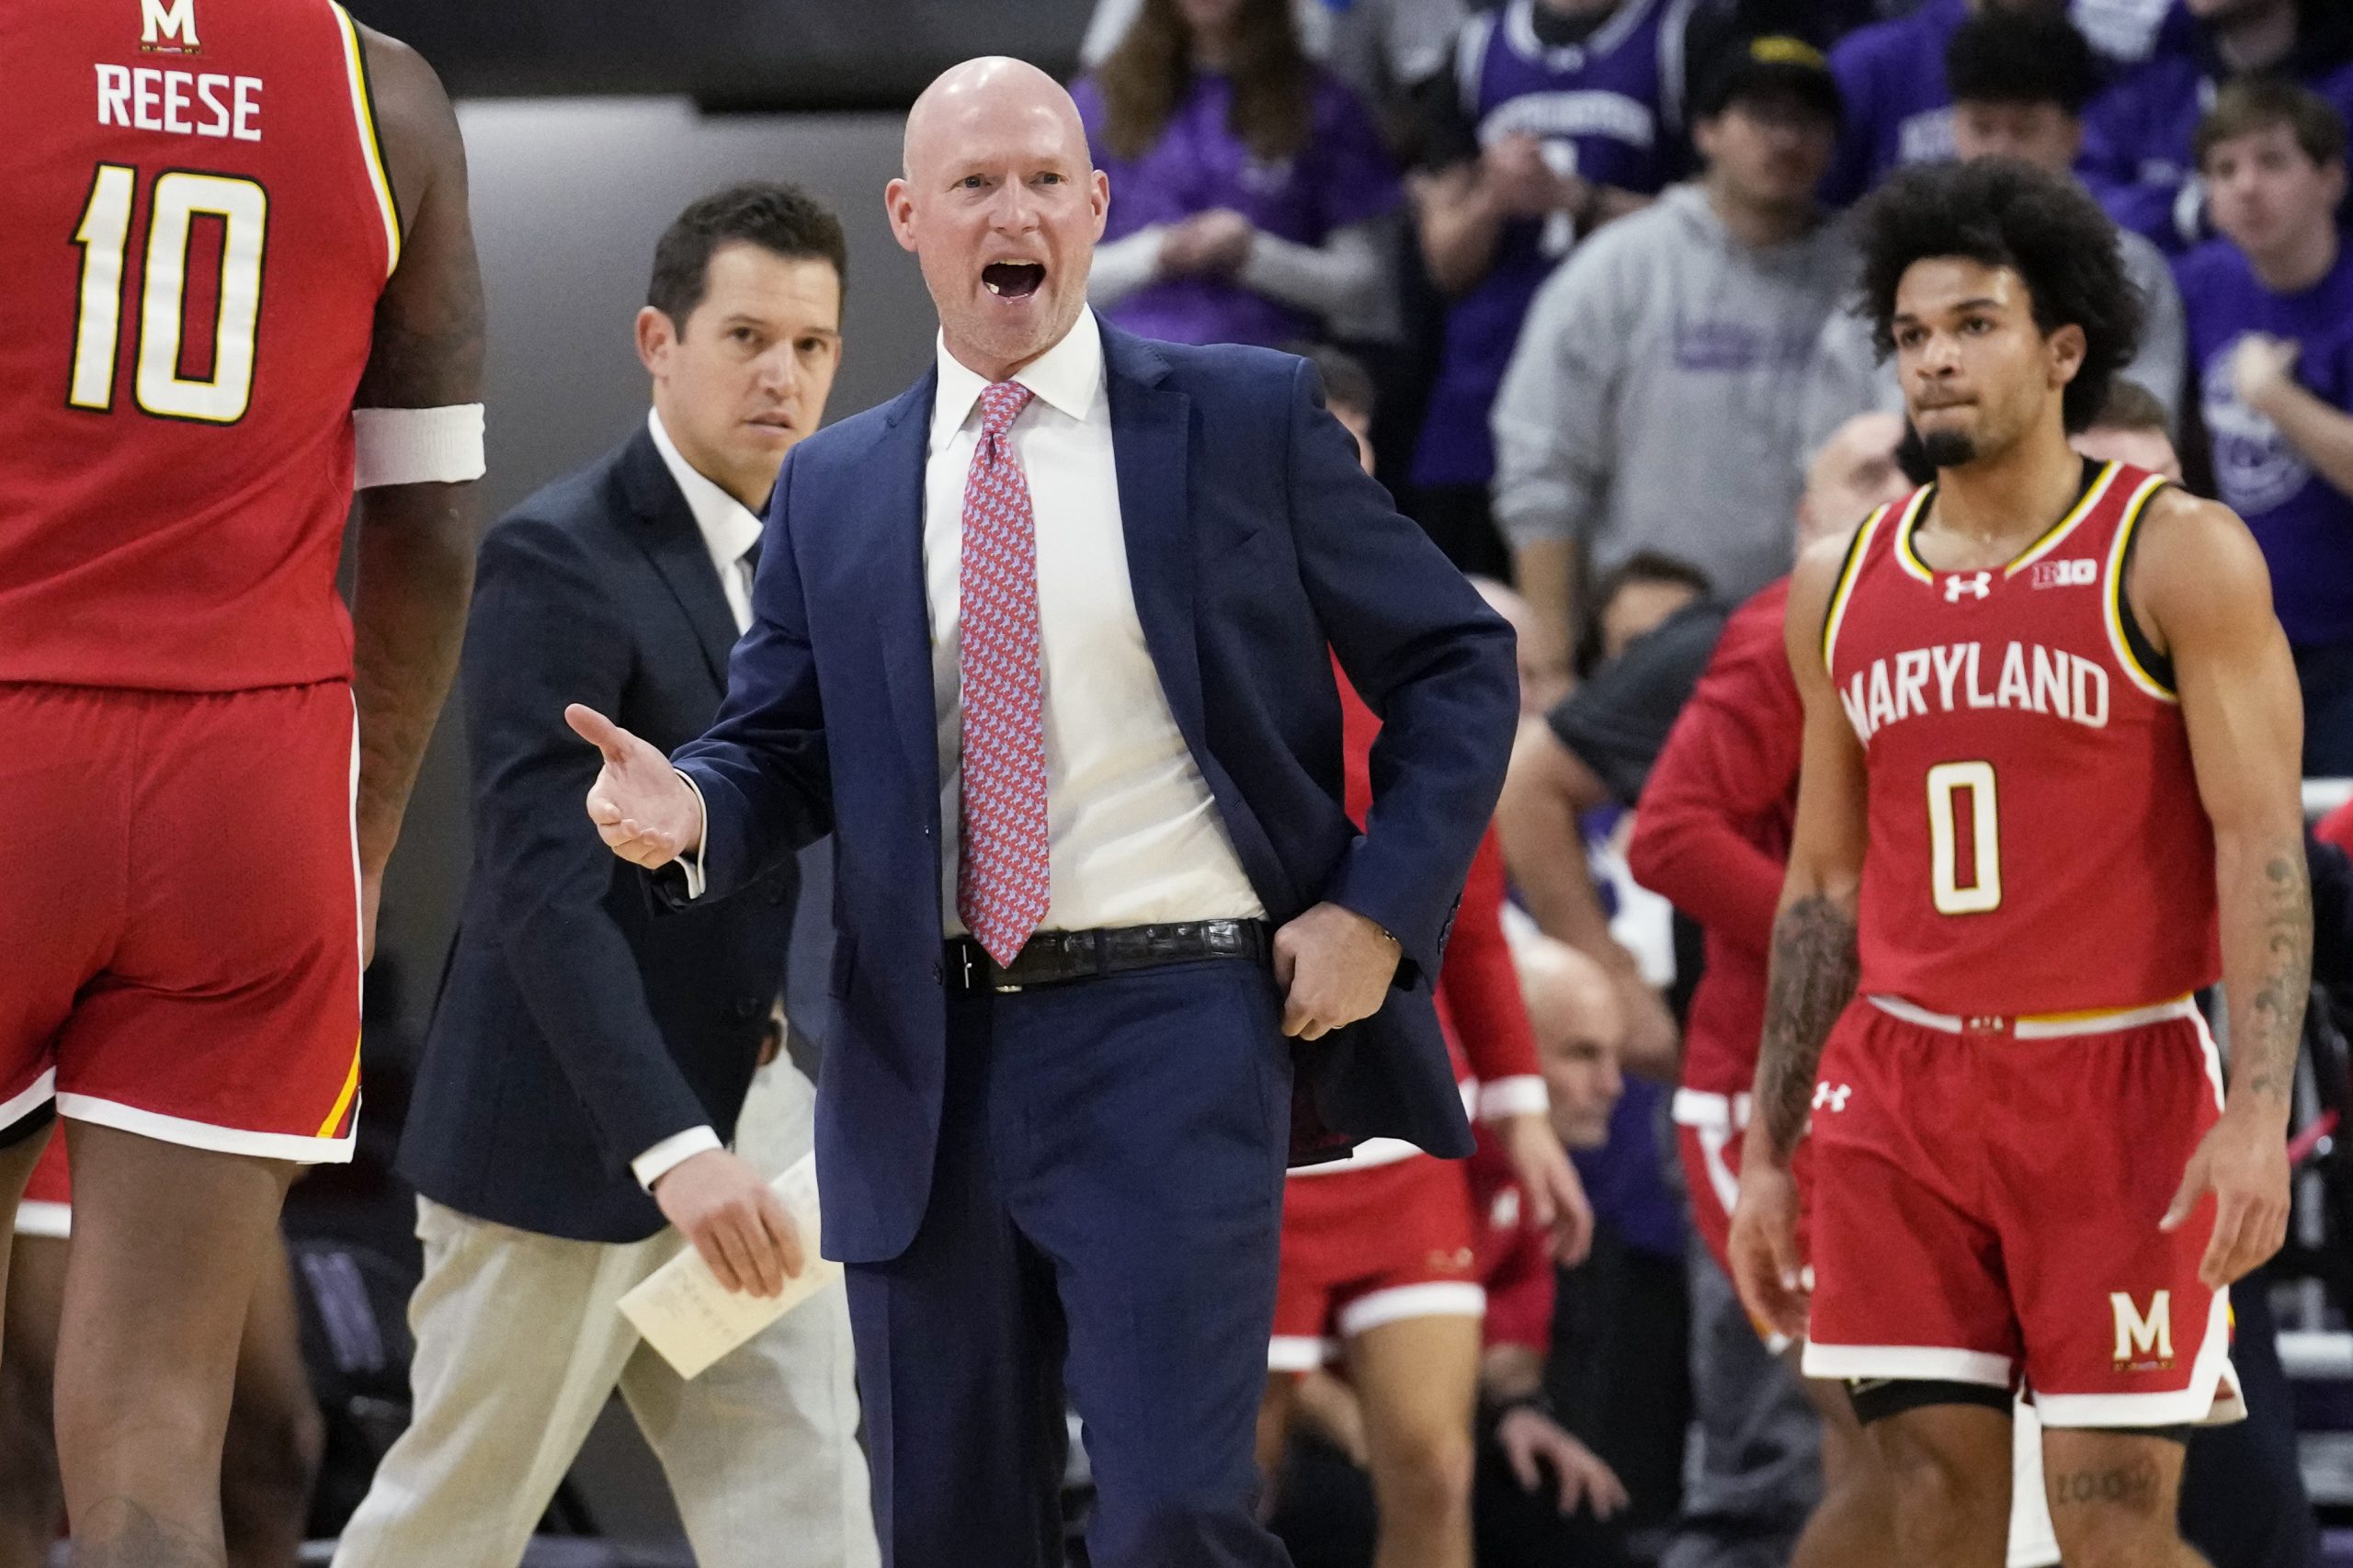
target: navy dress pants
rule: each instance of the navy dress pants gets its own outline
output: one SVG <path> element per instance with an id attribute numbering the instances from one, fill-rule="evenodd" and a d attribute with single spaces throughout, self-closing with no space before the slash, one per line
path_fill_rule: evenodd
<path id="1" fill-rule="evenodd" d="M 888 1263 L 850 1267 L 848 1287 L 884 1568 L 1059 1568 L 1065 1389 L 1080 1417 L 1097 1493 L 1086 1539 L 1094 1568 L 1288 1568 L 1287 1554 L 1253 1517 L 1259 1484 L 1251 1452 L 1274 1301 L 1290 1100 L 1290 1061 L 1275 981 L 1248 960 L 1209 960 L 1006 994 L 951 994 L 944 1112 L 928 1207 L 910 1249 Z"/>

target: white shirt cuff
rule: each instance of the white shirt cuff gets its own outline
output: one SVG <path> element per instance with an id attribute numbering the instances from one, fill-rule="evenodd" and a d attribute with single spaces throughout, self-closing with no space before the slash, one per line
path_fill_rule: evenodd
<path id="1" fill-rule="evenodd" d="M 1483 1121 L 1493 1121 L 1518 1115 L 1544 1114 L 1549 1111 L 1549 1092 L 1544 1079 L 1539 1075 L 1516 1075 L 1481 1084 L 1479 1094 L 1479 1119 Z"/>
<path id="2" fill-rule="evenodd" d="M 722 1149 L 723 1145 L 711 1127 L 703 1124 L 664 1139 L 631 1161 L 631 1169 L 641 1186 L 650 1192 L 659 1179 L 689 1158 L 705 1152 Z"/>
<path id="3" fill-rule="evenodd" d="M 696 847 L 689 855 L 679 857 L 678 862 L 685 875 L 688 900 L 699 899 L 704 893 L 706 883 L 703 864 L 703 849 L 708 829 L 708 812 L 699 786 L 692 776 L 674 767 L 678 778 L 688 785 L 697 802 L 699 821 Z"/>

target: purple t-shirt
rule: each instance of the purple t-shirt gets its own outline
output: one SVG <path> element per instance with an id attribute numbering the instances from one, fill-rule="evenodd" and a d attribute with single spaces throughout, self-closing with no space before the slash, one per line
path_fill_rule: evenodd
<path id="1" fill-rule="evenodd" d="M 1111 195 L 1105 240 L 1119 240 L 1150 225 L 1171 223 L 1211 209 L 1231 208 L 1276 238 L 1319 246 L 1336 230 L 1381 216 L 1399 205 L 1398 176 L 1370 116 L 1345 85 L 1318 71 L 1312 85 L 1313 105 L 1307 143 L 1295 157 L 1269 163 L 1257 158 L 1228 125 L 1232 83 L 1222 75 L 1199 72 L 1157 141 L 1135 160 L 1119 158 L 1105 142 L 1106 107 L 1094 80 L 1082 81 L 1074 90 L 1097 165 L 1108 174 Z M 1154 282 L 1102 313 L 1117 324 L 1147 337 L 1177 342 L 1273 345 L 1324 335 L 1319 320 L 1220 278 L 1180 278 Z"/>
<path id="2" fill-rule="evenodd" d="M 2260 284 L 2245 256 L 2227 241 L 2214 241 L 2184 257 L 2176 267 L 2187 311 L 2191 362 L 2198 374 L 2220 496 L 2249 524 L 2269 563 L 2278 614 L 2291 642 L 2302 648 L 2353 642 L 2353 501 L 2320 475 L 2269 419 L 2241 403 L 2231 384 L 2230 354 L 2243 335 L 2256 331 L 2297 342 L 2302 347 L 2293 373 L 2299 383 L 2333 407 L 2353 413 L 2353 245 L 2341 245 L 2336 264 L 2316 285 L 2295 295 L 2276 294 Z"/>
<path id="3" fill-rule="evenodd" d="M 1860 28 L 1836 44 L 1829 62 L 1843 102 L 1842 127 L 1836 152 L 1820 188 L 1824 201 L 1842 206 L 1860 199 L 1896 167 L 1953 156 L 1951 97 L 1945 77 L 1946 47 L 1969 16 L 1965 0 L 1927 0 L 1908 16 Z"/>

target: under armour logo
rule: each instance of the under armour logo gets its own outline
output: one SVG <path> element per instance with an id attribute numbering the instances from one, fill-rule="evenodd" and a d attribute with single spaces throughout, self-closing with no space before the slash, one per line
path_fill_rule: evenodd
<path id="1" fill-rule="evenodd" d="M 1843 1112 L 1847 1101 L 1853 1091 L 1851 1085 L 1842 1084 L 1835 1085 L 1825 1081 L 1818 1083 L 1813 1101 L 1813 1108 L 1816 1110 L 1827 1108 L 1834 1112 Z"/>
<path id="2" fill-rule="evenodd" d="M 1969 594 L 1979 599 L 1989 597 L 1992 573 L 1988 571 L 1980 571 L 1973 574 L 1952 574 L 1947 577 L 1945 585 L 1945 597 L 1948 603 L 1958 603 L 1964 593 Z"/>

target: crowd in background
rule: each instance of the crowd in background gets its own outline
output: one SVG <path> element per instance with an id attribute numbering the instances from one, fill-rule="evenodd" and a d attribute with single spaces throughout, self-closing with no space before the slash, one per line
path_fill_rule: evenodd
<path id="1" fill-rule="evenodd" d="M 2110 215 L 2148 322 L 2139 353 L 2081 449 L 2165 472 L 2234 506 L 2265 550 L 2306 701 L 2308 777 L 2353 776 L 2353 257 L 2345 245 L 2347 121 L 2353 114 L 2353 10 L 2297 0 L 1100 0 L 1075 91 L 1114 198 L 1090 295 L 1105 318 L 1152 336 L 1308 348 L 1391 490 L 1519 630 L 1526 727 L 1498 822 L 1518 897 L 1524 975 L 1552 974 L 1552 942 L 1588 965 L 1569 983 L 1527 981 L 1555 1111 L 1600 1221 L 1592 1257 L 1559 1276 L 1549 1334 L 1529 1335 L 1506 1280 L 1491 1279 L 1490 1357 L 1542 1339 L 1542 1399 L 1487 1396 L 1476 1485 L 1481 1562 L 1785 1562 L 1823 1485 L 1817 1419 L 1689 1234 L 1688 1173 L 1708 1174 L 1704 1152 L 1676 1162 L 1665 1144 L 1692 1103 L 1733 1103 L 1746 1083 L 1696 1084 L 1682 1029 L 1754 1029 L 1754 1020 L 1688 1017 L 1697 973 L 1763 960 L 1693 926 L 1643 884 L 1739 883 L 1705 834 L 1683 833 L 1696 790 L 1713 817 L 1770 823 L 1795 735 L 1771 736 L 1769 696 L 1713 691 L 1747 728 L 1645 792 L 1678 716 L 1751 596 L 1776 588 L 1804 541 L 1838 534 L 1927 476 L 1907 441 L 1894 372 L 1858 312 L 1846 213 L 1896 167 L 1934 159 L 2014 158 L 2078 180 Z M 1312 1388 L 1276 1485 L 1277 1519 L 1302 1568 L 1383 1562 L 1347 1401 Z M 2310 1509 L 2276 1447 L 2261 1496 L 2190 1498 L 2218 1563 L 2313 1562 Z M 1779 878 L 1728 892 L 1762 930 Z M 1574 1434 L 1574 1449 L 1531 1443 L 1529 1412 Z"/>

